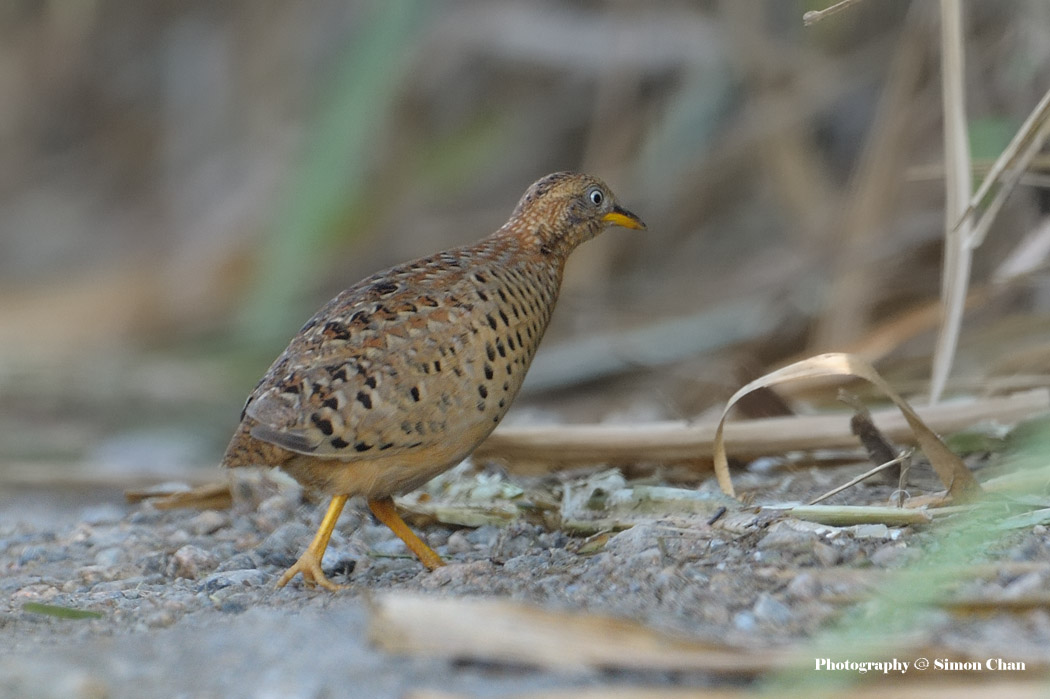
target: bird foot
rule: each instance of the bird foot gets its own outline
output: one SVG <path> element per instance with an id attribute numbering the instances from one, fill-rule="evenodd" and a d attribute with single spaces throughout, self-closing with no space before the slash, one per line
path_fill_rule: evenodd
<path id="1" fill-rule="evenodd" d="M 276 584 L 276 588 L 282 588 L 298 574 L 302 574 L 304 584 L 308 587 L 318 585 L 333 592 L 345 589 L 345 586 L 338 585 L 331 582 L 322 571 L 320 557 L 313 551 L 308 548 L 291 567 L 286 570 Z"/>

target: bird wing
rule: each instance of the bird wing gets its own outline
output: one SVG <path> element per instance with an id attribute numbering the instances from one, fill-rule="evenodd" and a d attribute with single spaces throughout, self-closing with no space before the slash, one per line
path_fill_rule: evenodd
<path id="1" fill-rule="evenodd" d="M 476 372 L 463 346 L 471 341 L 470 325 L 463 322 L 472 307 L 463 297 L 469 296 L 470 280 L 443 280 L 449 285 L 428 295 L 428 259 L 365 280 L 332 300 L 307 323 L 266 374 L 246 403 L 244 417 L 251 420 L 250 435 L 294 452 L 324 458 L 359 460 L 384 457 L 441 442 L 446 432 L 478 411 L 466 411 L 467 399 L 454 388 Z"/>

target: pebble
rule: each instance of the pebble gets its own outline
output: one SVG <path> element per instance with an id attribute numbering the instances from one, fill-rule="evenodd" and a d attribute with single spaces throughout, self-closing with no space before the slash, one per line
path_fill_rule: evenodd
<path id="1" fill-rule="evenodd" d="M 285 523 L 272 532 L 253 552 L 258 556 L 262 563 L 282 568 L 288 568 L 296 562 L 301 548 L 305 548 L 310 540 L 314 532 L 306 524 L 296 521 Z"/>
<path id="2" fill-rule="evenodd" d="M 19 556 L 18 561 L 19 567 L 24 566 L 33 561 L 46 561 L 51 548 L 43 545 L 31 545 L 25 547 Z"/>
<path id="3" fill-rule="evenodd" d="M 1041 593 L 1045 590 L 1046 586 L 1042 575 L 1037 572 L 1030 572 L 1015 579 L 1006 586 L 1003 591 L 1003 596 L 1008 599 L 1018 599 Z"/>
<path id="4" fill-rule="evenodd" d="M 148 628 L 165 628 L 174 624 L 178 617 L 170 610 L 160 610 L 146 615 L 144 622 Z"/>
<path id="5" fill-rule="evenodd" d="M 886 524 L 878 524 L 869 524 L 857 525 L 851 528 L 855 539 L 890 539 L 890 531 Z"/>
<path id="6" fill-rule="evenodd" d="M 234 570 L 256 569 L 260 566 L 260 561 L 254 552 L 242 552 L 236 554 L 224 561 L 216 568 L 216 572 L 224 572 Z"/>
<path id="7" fill-rule="evenodd" d="M 59 590 L 55 586 L 45 583 L 37 583 L 24 586 L 16 591 L 11 596 L 12 600 L 17 600 L 21 602 L 30 601 L 49 601 L 55 598 L 59 594 Z"/>
<path id="8" fill-rule="evenodd" d="M 818 540 L 818 536 L 810 531 L 801 531 L 791 528 L 774 526 L 755 546 L 760 550 L 777 550 L 795 552 L 810 550 Z"/>
<path id="9" fill-rule="evenodd" d="M 120 563 L 124 556 L 124 549 L 117 547 L 107 547 L 97 552 L 95 556 L 95 565 L 103 567 L 113 567 Z"/>
<path id="10" fill-rule="evenodd" d="M 657 570 L 663 567 L 663 554 L 659 548 L 652 546 L 631 556 L 626 560 L 625 565 L 628 569 L 642 571 Z"/>
<path id="11" fill-rule="evenodd" d="M 88 506 L 81 509 L 80 516 L 80 520 L 84 523 L 91 525 L 110 524 L 120 521 L 125 515 L 125 508 L 112 503 L 103 503 L 95 505 Z"/>
<path id="12" fill-rule="evenodd" d="M 734 627 L 739 630 L 749 632 L 756 630 L 757 622 L 754 614 L 749 611 L 742 611 L 734 614 L 732 621 Z"/>
<path id="13" fill-rule="evenodd" d="M 788 596 L 797 600 L 806 600 L 816 598 L 821 592 L 822 588 L 821 584 L 814 575 L 808 572 L 802 572 L 794 577 L 784 591 Z"/>
<path id="14" fill-rule="evenodd" d="M 383 556 L 398 557 L 408 555 L 409 553 L 403 541 L 395 537 L 382 541 L 375 542 L 371 547 L 373 554 Z"/>
<path id="15" fill-rule="evenodd" d="M 229 525 L 230 521 L 228 515 L 214 510 L 206 510 L 193 517 L 190 521 L 186 523 L 186 528 L 192 533 L 199 536 L 211 534 Z"/>
<path id="16" fill-rule="evenodd" d="M 548 557 L 541 554 L 530 554 L 528 555 L 522 555 L 506 560 L 503 564 L 503 570 L 512 573 L 519 572 L 523 572 L 534 573 L 545 568 L 549 562 Z"/>
<path id="17" fill-rule="evenodd" d="M 605 551 L 618 554 L 625 557 L 630 557 L 653 547 L 655 542 L 664 535 L 663 531 L 652 524 L 646 523 L 636 525 L 611 537 L 606 544 Z"/>
<path id="18" fill-rule="evenodd" d="M 886 568 L 895 568 L 903 565 L 915 558 L 917 552 L 910 549 L 904 544 L 884 545 L 871 554 L 870 561 L 874 565 Z"/>
<path id="19" fill-rule="evenodd" d="M 467 539 L 473 544 L 489 548 L 495 545 L 499 534 L 499 528 L 492 525 L 485 525 L 467 533 Z"/>
<path id="20" fill-rule="evenodd" d="M 492 556 L 499 559 L 510 559 L 525 554 L 536 547 L 541 529 L 537 526 L 522 522 L 509 524 L 501 530 L 493 549 Z"/>
<path id="21" fill-rule="evenodd" d="M 473 578 L 483 578 L 487 575 L 491 574 L 495 567 L 489 560 L 464 563 L 450 563 L 433 571 L 422 580 L 422 586 L 426 589 L 433 589 L 452 584 L 461 585 L 471 583 Z"/>
<path id="22" fill-rule="evenodd" d="M 154 551 L 142 556 L 138 561 L 138 566 L 143 573 L 148 574 L 162 573 L 167 570 L 169 555 L 163 551 Z"/>
<path id="23" fill-rule="evenodd" d="M 254 605 L 254 597 L 246 592 L 239 591 L 235 588 L 229 587 L 218 591 L 211 597 L 216 609 L 221 612 L 226 613 L 237 614 L 242 613 Z"/>
<path id="24" fill-rule="evenodd" d="M 834 546 L 820 541 L 813 543 L 812 550 L 814 555 L 819 562 L 824 566 L 833 566 L 838 564 L 842 558 L 842 550 Z"/>
<path id="25" fill-rule="evenodd" d="M 322 569 L 331 577 L 343 577 L 350 576 L 357 567 L 358 559 L 352 555 L 344 551 L 333 551 L 330 547 L 326 552 L 322 561 Z"/>
<path id="26" fill-rule="evenodd" d="M 254 514 L 254 519 L 256 526 L 265 531 L 272 531 L 279 528 L 283 524 L 294 518 L 295 511 L 298 506 L 298 498 L 292 499 L 280 493 L 267 498 L 260 503 Z"/>
<path id="27" fill-rule="evenodd" d="M 88 565 L 77 569 L 75 573 L 78 578 L 83 582 L 89 585 L 93 585 L 99 582 L 113 580 L 120 577 L 120 571 L 113 567 L 105 567 L 97 565 Z"/>
<path id="28" fill-rule="evenodd" d="M 753 608 L 753 612 L 754 616 L 757 620 L 778 626 L 783 626 L 788 624 L 792 619 L 792 614 L 789 608 L 770 594 L 765 592 L 759 594 L 758 598 Z"/>
<path id="29" fill-rule="evenodd" d="M 220 562 L 213 553 L 193 545 L 185 545 L 177 550 L 172 556 L 167 568 L 168 576 L 174 578 L 185 578 L 194 580 L 200 577 L 202 573 L 214 570 Z"/>
<path id="30" fill-rule="evenodd" d="M 213 573 L 200 582 L 196 587 L 197 591 L 211 592 L 229 587 L 239 586 L 252 587 L 264 585 L 270 577 L 265 573 L 258 570 L 236 570 Z"/>
<path id="31" fill-rule="evenodd" d="M 473 550 L 474 546 L 469 540 L 464 530 L 459 530 L 450 535 L 446 545 L 446 549 L 449 555 L 453 555 L 469 553 Z"/>

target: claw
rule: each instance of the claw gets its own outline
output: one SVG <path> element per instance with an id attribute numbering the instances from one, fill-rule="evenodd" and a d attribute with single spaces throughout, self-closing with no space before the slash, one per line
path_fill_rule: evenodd
<path id="1" fill-rule="evenodd" d="M 327 579 L 321 567 L 321 561 L 336 522 L 348 497 L 344 495 L 333 497 L 325 516 L 313 540 L 307 549 L 291 567 L 285 571 L 276 584 L 276 588 L 282 588 L 297 574 L 302 574 L 304 583 L 311 588 L 316 584 L 330 591 L 343 590 L 343 586 L 336 585 Z"/>
<path id="2" fill-rule="evenodd" d="M 317 584 L 330 591 L 338 591 L 346 587 L 331 582 L 324 574 L 320 564 L 320 558 L 309 548 L 300 557 L 290 568 L 286 570 L 276 584 L 276 588 L 282 588 L 297 575 L 301 573 L 306 587 L 312 587 Z"/>

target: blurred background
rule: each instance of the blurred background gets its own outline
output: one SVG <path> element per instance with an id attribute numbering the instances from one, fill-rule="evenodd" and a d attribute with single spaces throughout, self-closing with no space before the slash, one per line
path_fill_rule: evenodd
<path id="1" fill-rule="evenodd" d="M 76 502 L 139 482 L 210 480 L 248 392 L 303 321 L 336 292 L 380 268 L 479 238 L 501 225 L 529 183 L 552 170 L 575 169 L 599 175 L 650 227 L 646 233 L 614 229 L 576 252 L 552 327 L 508 423 L 631 422 L 702 417 L 749 379 L 804 353 L 851 349 L 871 358 L 902 390 L 924 391 L 936 327 L 944 215 L 938 4 L 869 0 L 806 28 L 801 16 L 830 2 L 773 0 L 512 2 L 508 0 L 207 1 L 39 0 L 0 4 L 0 518 L 32 519 L 35 493 Z M 1042 265 L 1050 240 L 1045 177 L 1036 168 L 1013 194 L 975 259 L 972 297 L 949 394 L 1046 384 L 1050 368 L 1050 286 Z M 968 120 L 977 180 L 1050 85 L 1050 5 L 1043 0 L 966 3 Z M 785 406 L 756 404 L 756 414 Z"/>

